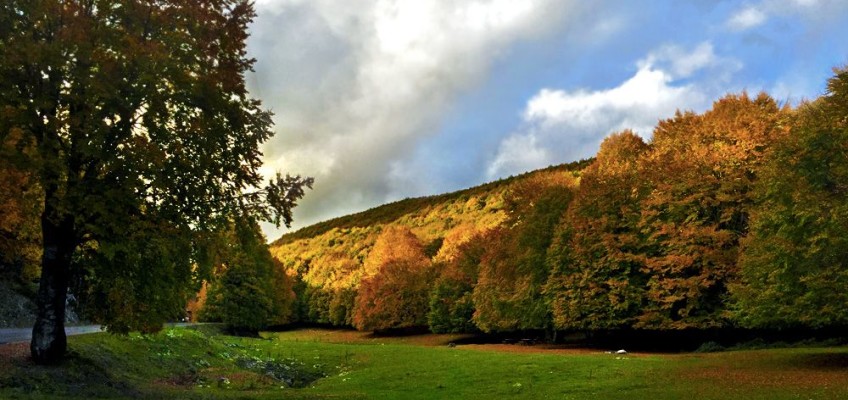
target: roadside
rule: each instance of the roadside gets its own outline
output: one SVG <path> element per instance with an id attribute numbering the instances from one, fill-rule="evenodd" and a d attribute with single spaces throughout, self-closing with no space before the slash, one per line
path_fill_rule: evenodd
<path id="1" fill-rule="evenodd" d="M 28 342 L 31 340 L 32 328 L 9 328 L 7 329 L 0 329 L 0 344 L 23 342 Z M 70 336 L 82 334 L 101 332 L 101 325 L 85 325 L 83 326 L 69 326 L 65 328 L 66 335 Z"/>
<path id="2" fill-rule="evenodd" d="M 0 345 L 9 343 L 28 342 L 31 340 L 32 328 L 8 328 L 6 329 L 0 329 Z M 67 336 L 104 332 L 104 329 L 99 325 L 81 325 L 79 326 L 66 326 L 65 331 Z M 201 325 L 197 323 L 168 323 L 164 326 L 177 327 L 184 327 L 188 326 Z"/>

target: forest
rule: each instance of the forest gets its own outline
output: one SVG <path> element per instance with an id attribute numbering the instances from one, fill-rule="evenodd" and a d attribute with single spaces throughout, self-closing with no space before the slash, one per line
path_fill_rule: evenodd
<path id="1" fill-rule="evenodd" d="M 732 328 L 801 329 L 842 327 L 848 323 L 848 127 L 848 69 L 835 69 L 824 96 L 792 107 L 765 94 L 728 94 L 703 113 L 681 111 L 657 124 L 649 141 L 628 130 L 608 135 L 593 159 L 557 166 L 456 193 L 398 202 L 287 234 L 269 246 L 276 264 L 286 272 L 289 310 L 273 323 L 310 323 L 380 331 L 427 327 L 433 332 L 604 331 L 627 329 L 668 331 Z M 211 288 L 226 286 L 226 279 L 210 283 Z"/>

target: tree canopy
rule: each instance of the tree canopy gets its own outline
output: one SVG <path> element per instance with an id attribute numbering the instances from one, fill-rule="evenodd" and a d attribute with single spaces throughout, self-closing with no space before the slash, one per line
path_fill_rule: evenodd
<path id="1" fill-rule="evenodd" d="M 786 327 L 820 327 L 848 325 L 848 69 L 836 69 L 835 76 L 828 81 L 827 94 L 815 101 L 802 105 L 793 121 L 791 133 L 778 142 L 753 191 L 755 201 L 752 210 L 750 235 L 744 239 L 740 267 L 741 281 L 732 288 L 737 301 L 735 310 L 740 321 L 747 326 Z"/>
<path id="2" fill-rule="evenodd" d="M 394 311 L 372 315 L 368 324 L 355 324 L 361 330 L 395 323 L 403 304 L 427 289 L 409 271 L 432 270 L 426 319 L 433 332 L 555 330 L 598 332 L 614 330 L 707 330 L 746 327 L 843 327 L 848 323 L 846 273 L 846 165 L 845 130 L 848 111 L 848 73 L 838 68 L 825 96 L 794 109 L 764 94 L 726 94 L 704 112 L 682 111 L 658 123 L 649 141 L 629 130 L 607 136 L 593 160 L 534 171 L 501 183 L 426 199 L 426 207 L 398 216 L 398 203 L 320 224 L 278 242 L 275 254 L 287 261 L 286 269 L 307 268 L 311 293 L 324 293 L 312 302 L 320 319 L 334 324 L 351 324 L 341 317 L 330 320 L 325 299 L 339 295 L 332 285 L 345 281 L 346 296 L 355 291 L 358 299 L 392 299 L 384 304 L 357 302 L 360 311 L 371 308 Z M 385 259 L 405 251 L 374 232 L 405 226 L 426 249 L 414 268 L 379 269 Z M 396 219 L 369 226 L 377 215 Z M 302 240 L 316 230 L 324 233 Z M 339 296 L 338 314 L 345 310 Z M 357 285 L 357 276 L 370 276 Z"/>
<path id="3" fill-rule="evenodd" d="M 246 57 L 247 26 L 255 15 L 251 3 L 244 0 L 216 0 L 200 1 L 10 0 L 0 5 L 0 141 L 14 140 L 13 166 L 27 174 L 44 193 L 40 220 L 43 251 L 37 316 L 31 349 L 37 362 L 60 360 L 66 347 L 62 323 L 68 282 L 92 280 L 91 286 L 128 288 L 114 294 L 122 299 L 102 314 L 105 326 L 120 330 L 149 327 L 156 318 L 120 318 L 125 312 L 143 313 L 162 308 L 130 304 L 183 284 L 192 275 L 207 268 L 201 247 L 203 233 L 218 229 L 234 215 L 248 215 L 278 223 L 291 223 L 291 210 L 312 180 L 278 175 L 263 186 L 260 145 L 273 135 L 271 115 L 246 90 L 244 78 L 254 61 Z M 144 275 L 183 282 L 172 286 L 137 286 Z M 83 264 L 71 262 L 81 250 L 83 254 L 94 252 L 102 262 Z M 139 236 L 148 239 L 152 234 L 169 243 L 138 244 Z M 128 273 L 114 273 L 124 267 Z"/>

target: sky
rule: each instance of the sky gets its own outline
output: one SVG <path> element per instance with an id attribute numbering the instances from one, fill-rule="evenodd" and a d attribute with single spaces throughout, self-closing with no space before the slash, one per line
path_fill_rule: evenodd
<path id="1" fill-rule="evenodd" d="M 535 169 L 594 156 L 604 136 L 630 128 L 648 140 L 656 123 L 680 110 L 704 111 L 726 93 L 766 91 L 782 103 L 793 104 L 822 95 L 833 67 L 848 65 L 848 0 L 650 0 L 256 0 L 257 16 L 250 28 L 247 54 L 257 60 L 247 79 L 249 92 L 274 113 L 276 135 L 263 146 L 265 175 L 278 172 L 315 177 L 315 184 L 295 209 L 293 229 L 405 198 L 454 191 Z M 271 241 L 289 229 L 263 224 L 263 229 Z"/>

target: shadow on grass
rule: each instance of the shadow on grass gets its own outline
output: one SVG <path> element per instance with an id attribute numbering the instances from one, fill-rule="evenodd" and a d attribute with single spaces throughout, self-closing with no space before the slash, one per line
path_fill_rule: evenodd
<path id="1" fill-rule="evenodd" d="M 848 371 L 848 352 L 841 352 L 837 353 L 829 353 L 807 354 L 796 355 L 787 360 L 787 364 L 797 368 L 821 371 Z"/>
<path id="2" fill-rule="evenodd" d="M 45 366 L 37 365 L 29 358 L 16 360 L 0 376 L 0 389 L 11 389 L 11 392 L 19 394 L 26 398 L 33 395 L 43 395 L 78 398 L 99 398 L 108 397 L 137 398 L 144 395 L 128 383 L 121 380 L 112 373 L 92 360 L 81 355 L 74 351 L 69 351 L 64 361 L 57 365 Z"/>

